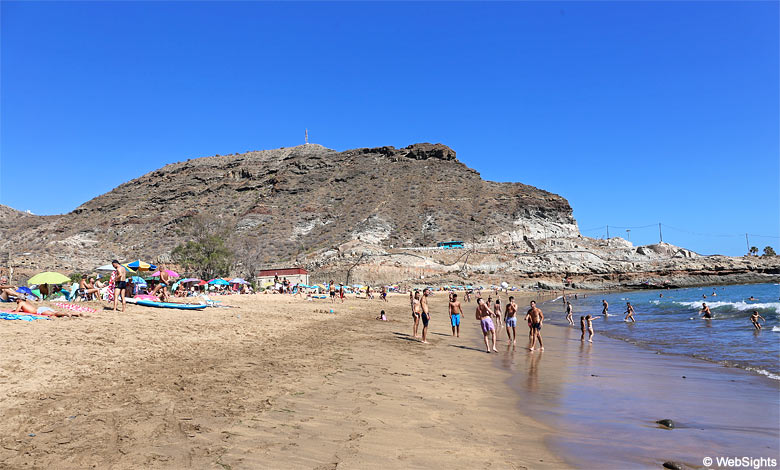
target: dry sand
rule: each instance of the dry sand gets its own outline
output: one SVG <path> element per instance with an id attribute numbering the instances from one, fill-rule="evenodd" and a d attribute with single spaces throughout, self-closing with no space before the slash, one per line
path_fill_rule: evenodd
<path id="1" fill-rule="evenodd" d="M 279 295 L 234 296 L 221 298 L 225 304 L 241 308 L 180 311 L 129 306 L 126 314 L 102 310 L 86 318 L 31 322 L 7 321 L 0 323 L 0 389 L 0 468 L 117 468 L 315 469 L 418 468 L 564 468 L 568 465 L 543 445 L 552 430 L 520 412 L 516 394 L 507 383 L 511 372 L 494 367 L 492 356 L 478 350 L 478 324 L 473 318 L 473 302 L 466 311 L 461 339 L 451 338 L 444 293 L 433 297 L 430 346 L 411 339 L 411 324 L 407 296 L 391 296 L 390 302 L 349 299 L 343 305 L 321 300 L 311 302 Z M 380 309 L 386 309 L 390 322 L 374 321 Z"/>

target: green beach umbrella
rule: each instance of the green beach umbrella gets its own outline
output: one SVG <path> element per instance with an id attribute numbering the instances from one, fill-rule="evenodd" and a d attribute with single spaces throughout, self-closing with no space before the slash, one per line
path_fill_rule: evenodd
<path id="1" fill-rule="evenodd" d="M 70 283 L 72 279 L 57 272 L 42 272 L 34 276 L 27 281 L 29 285 L 52 284 L 57 284 Z"/>

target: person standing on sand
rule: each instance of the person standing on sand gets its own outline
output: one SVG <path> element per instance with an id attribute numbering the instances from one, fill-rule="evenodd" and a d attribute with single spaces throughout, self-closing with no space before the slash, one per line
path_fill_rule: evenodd
<path id="1" fill-rule="evenodd" d="M 587 324 L 584 316 L 580 316 L 581 337 L 581 342 L 584 341 Z"/>
<path id="2" fill-rule="evenodd" d="M 462 308 L 460 303 L 457 298 L 457 294 L 453 292 L 450 296 L 449 309 L 449 314 L 451 322 L 452 330 L 452 336 L 459 337 L 459 329 L 462 312 Z"/>
<path id="3" fill-rule="evenodd" d="M 702 303 L 702 308 L 699 313 L 702 314 L 702 318 L 707 319 L 712 319 L 712 314 L 709 307 L 705 304 L 707 303 Z"/>
<path id="4" fill-rule="evenodd" d="M 342 283 L 339 283 L 338 293 L 340 298 L 342 304 L 344 302 L 345 292 L 344 287 Z"/>
<path id="5" fill-rule="evenodd" d="M 415 291 L 412 300 L 412 315 L 414 324 L 413 325 L 413 337 L 417 339 L 418 335 L 417 333 L 419 326 L 421 310 L 420 301 L 420 295 L 419 291 Z"/>
<path id="6" fill-rule="evenodd" d="M 387 290 L 386 286 L 382 286 L 381 289 L 381 299 L 385 302 L 387 302 Z"/>
<path id="7" fill-rule="evenodd" d="M 608 303 L 606 300 L 602 300 L 603 310 L 602 309 L 602 314 L 605 316 L 609 316 L 608 311 L 609 304 Z"/>
<path id="8" fill-rule="evenodd" d="M 530 308 L 527 313 L 526 318 L 531 323 L 531 343 L 529 347 L 530 352 L 535 350 L 536 341 L 538 340 L 541 352 L 544 350 L 541 333 L 542 324 L 544 319 L 543 311 L 536 307 L 536 301 L 530 301 Z"/>
<path id="9" fill-rule="evenodd" d="M 428 296 L 430 291 L 426 287 L 423 291 L 422 299 L 420 299 L 421 313 L 421 317 L 423 325 L 422 336 L 422 343 L 428 344 L 427 339 L 428 325 L 430 320 L 430 316 L 428 302 Z"/>
<path id="10" fill-rule="evenodd" d="M 570 325 L 573 326 L 573 308 L 570 302 L 566 302 L 566 318 Z"/>
<path id="11" fill-rule="evenodd" d="M 125 294 L 125 290 L 127 286 L 126 275 L 126 270 L 117 260 L 113 260 L 112 265 L 115 269 L 116 274 L 115 281 L 114 297 L 113 306 L 113 310 L 116 311 L 119 296 L 122 296 L 122 312 L 124 312 L 126 307 Z"/>
<path id="12" fill-rule="evenodd" d="M 585 329 L 586 327 L 589 335 L 588 342 L 593 342 L 592 339 L 594 335 L 594 331 L 593 327 L 592 322 L 595 318 L 588 314 L 584 319 L 584 323 L 582 326 L 583 330 L 581 338 L 581 341 L 584 340 L 584 335 Z M 582 317 L 581 318 L 581 322 L 583 322 Z"/>
<path id="13" fill-rule="evenodd" d="M 477 298 L 476 319 L 480 322 L 487 354 L 491 352 L 491 350 L 488 339 L 488 335 L 492 335 L 492 350 L 498 352 L 496 345 L 495 327 L 491 319 L 491 312 L 481 297 Z"/>
<path id="14" fill-rule="evenodd" d="M 501 316 L 502 312 L 500 298 L 497 298 L 493 307 L 494 316 L 495 320 L 495 326 L 498 332 L 502 325 L 501 319 Z"/>
<path id="15" fill-rule="evenodd" d="M 627 314 L 624 320 L 628 321 L 630 317 L 631 321 L 631 322 L 635 322 L 634 315 L 634 309 L 630 302 L 627 302 L 627 310 L 623 313 Z"/>
<path id="16" fill-rule="evenodd" d="M 509 301 L 505 308 L 505 316 L 504 321 L 506 328 L 508 340 L 511 340 L 511 344 L 514 345 L 516 344 L 516 324 L 517 318 L 516 314 L 518 309 L 513 296 L 509 296 Z M 511 335 L 510 332 L 510 326 L 511 328 Z"/>
<path id="17" fill-rule="evenodd" d="M 336 296 L 334 281 L 332 280 L 330 280 L 329 285 L 329 291 L 331 303 L 334 303 L 335 301 L 335 294 Z"/>

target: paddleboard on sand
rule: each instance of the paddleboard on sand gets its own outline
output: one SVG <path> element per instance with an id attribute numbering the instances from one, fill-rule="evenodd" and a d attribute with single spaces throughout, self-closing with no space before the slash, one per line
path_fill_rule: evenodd
<path id="1" fill-rule="evenodd" d="M 162 308 L 169 308 L 191 310 L 196 310 L 203 309 L 207 307 L 207 305 L 201 304 L 189 304 L 166 302 L 160 302 L 145 300 L 137 300 L 136 303 L 137 305 L 153 307 Z"/>

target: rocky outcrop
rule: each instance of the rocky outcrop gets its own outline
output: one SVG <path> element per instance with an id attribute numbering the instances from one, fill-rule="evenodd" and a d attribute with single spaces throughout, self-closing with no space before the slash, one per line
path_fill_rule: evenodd
<path id="1" fill-rule="evenodd" d="M 455 151 L 442 144 L 421 143 L 398 149 L 390 146 L 340 152 L 312 144 L 272 150 L 206 157 L 170 164 L 124 184 L 84 204 L 66 215 L 41 217 L 13 212 L 14 230 L 0 226 L 0 251 L 15 253 L 33 252 L 32 269 L 89 270 L 113 258 L 159 259 L 193 234 L 191 221 L 207 213 L 230 234 L 232 244 L 242 246 L 261 263 L 285 262 L 356 240 L 386 248 L 431 246 L 441 241 L 462 240 L 493 247 L 511 240 L 535 240 L 553 236 L 578 236 L 570 205 L 560 196 L 520 183 L 495 183 L 482 180 L 479 174 L 457 160 Z"/>

